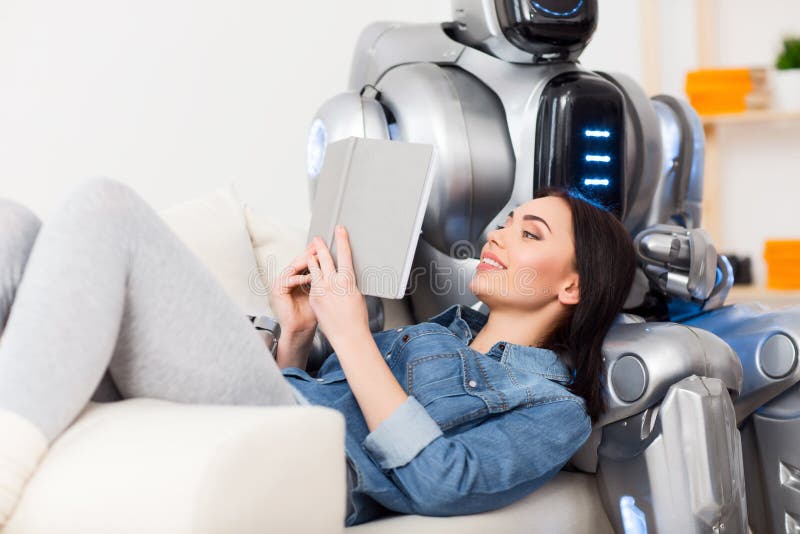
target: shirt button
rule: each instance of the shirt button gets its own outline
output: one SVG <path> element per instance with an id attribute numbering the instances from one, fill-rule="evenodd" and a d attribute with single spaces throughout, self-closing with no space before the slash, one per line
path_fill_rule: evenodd
<path id="1" fill-rule="evenodd" d="M 409 337 L 407 334 L 402 337 L 402 341 L 404 342 L 408 341 Z"/>
<path id="2" fill-rule="evenodd" d="M 317 378 L 315 379 L 319 382 L 324 382 L 324 378 Z"/>
<path id="3" fill-rule="evenodd" d="M 475 388 L 477 386 L 477 382 L 474 380 L 470 380 L 468 383 L 469 386 L 473 388 Z"/>
<path id="4" fill-rule="evenodd" d="M 505 344 L 501 343 L 500 345 L 499 343 L 499 348 L 500 350 L 504 350 L 505 348 Z"/>
<path id="5" fill-rule="evenodd" d="M 390 359 L 392 355 L 391 353 L 387 353 L 386 359 Z"/>
<path id="6" fill-rule="evenodd" d="M 404 329 L 402 328 L 397 328 L 396 331 L 398 332 L 400 332 Z"/>

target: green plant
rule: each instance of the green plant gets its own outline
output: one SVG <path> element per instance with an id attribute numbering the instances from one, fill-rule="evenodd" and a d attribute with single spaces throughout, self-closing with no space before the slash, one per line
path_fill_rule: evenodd
<path id="1" fill-rule="evenodd" d="M 776 62 L 776 68 L 781 70 L 790 69 L 800 69 L 800 37 L 788 37 L 783 39 L 783 48 Z"/>

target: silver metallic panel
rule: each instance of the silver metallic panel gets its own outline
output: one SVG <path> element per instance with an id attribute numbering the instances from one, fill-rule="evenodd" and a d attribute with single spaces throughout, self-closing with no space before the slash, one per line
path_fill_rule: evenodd
<path id="1" fill-rule="evenodd" d="M 460 260 L 444 254 L 428 243 L 421 236 L 418 243 L 409 280 L 408 291 L 416 321 L 423 321 L 437 314 L 453 304 L 461 304 L 472 306 L 478 302 L 477 298 L 469 289 L 469 283 L 474 275 L 479 260 L 469 258 Z M 468 247 L 467 254 L 472 249 Z"/>
<path id="2" fill-rule="evenodd" d="M 686 323 L 713 333 L 722 338 L 736 351 L 743 367 L 743 383 L 741 392 L 734 402 L 739 423 L 757 409 L 800 381 L 800 366 L 795 365 L 788 375 L 781 378 L 773 378 L 765 373 L 759 361 L 759 355 L 765 342 L 775 334 L 788 336 L 796 347 L 800 338 L 800 307 L 794 307 L 769 310 L 756 303 L 749 303 L 723 307 L 691 320 Z"/>
<path id="3" fill-rule="evenodd" d="M 610 378 L 617 396 L 622 400 L 626 402 L 633 402 L 641 398 L 646 388 L 648 379 L 646 368 L 640 359 L 634 355 L 624 355 L 616 361 L 610 372 Z"/>
<path id="4" fill-rule="evenodd" d="M 762 532 L 771 533 L 797 532 L 797 521 L 800 516 L 800 446 L 800 417 L 796 412 L 792 418 L 776 418 L 759 412 L 752 415 L 759 454 L 758 467 L 763 485 L 764 494 L 757 497 L 748 493 L 748 497 L 755 501 L 761 497 L 756 503 L 766 511 L 763 521 L 768 528 Z M 799 396 L 795 391 L 799 386 L 795 386 L 785 394 L 788 398 L 780 400 L 785 404 L 793 404 L 797 413 Z"/>
<path id="5" fill-rule="evenodd" d="M 319 119 L 324 124 L 327 131 L 327 144 L 349 137 L 362 137 L 378 139 L 390 139 L 384 110 L 376 100 L 361 95 L 357 92 L 351 91 L 334 96 L 325 102 L 318 111 L 314 119 Z M 310 177 L 309 186 L 309 197 L 312 204 L 316 188 L 316 177 Z"/>
<path id="6" fill-rule="evenodd" d="M 690 228 L 699 228 L 701 220 L 702 179 L 705 145 L 702 125 L 696 112 L 687 104 L 681 100 L 665 95 L 659 95 L 652 100 L 652 105 L 659 117 L 662 140 L 661 145 L 667 149 L 663 156 L 663 167 L 646 224 L 680 224 Z"/>
<path id="7" fill-rule="evenodd" d="M 791 484 L 790 466 L 797 467 L 800 462 L 798 444 L 800 440 L 800 372 L 796 363 L 797 356 L 796 349 L 800 332 L 800 307 L 771 310 L 757 303 L 750 303 L 723 307 L 688 321 L 694 326 L 713 332 L 726 340 L 738 354 L 744 370 L 742 391 L 735 403 L 737 421 L 742 424 L 743 450 L 747 480 L 747 502 L 753 532 L 760 534 L 792 532 L 794 517 L 800 517 L 800 497 Z"/>
<path id="8" fill-rule="evenodd" d="M 508 62 L 531 63 L 533 59 L 533 55 L 516 47 L 507 40 L 499 24 L 497 17 L 494 0 L 452 0 L 453 12 L 453 18 L 457 25 L 458 39 L 464 43 L 482 48 L 494 56 Z"/>
<path id="9" fill-rule="evenodd" d="M 397 66 L 415 63 L 442 64 L 451 64 L 455 62 L 466 47 L 446 35 L 440 24 L 421 24 L 377 23 L 366 28 L 359 39 L 354 55 L 354 60 L 349 83 L 349 90 L 358 90 L 365 85 L 376 85 L 385 73 Z"/>
<path id="10" fill-rule="evenodd" d="M 349 79 L 348 88 L 351 91 L 358 91 L 365 85 L 374 82 L 374 80 L 368 80 L 368 72 L 373 71 L 374 55 L 375 49 L 378 41 L 383 34 L 395 28 L 406 25 L 402 23 L 378 21 L 370 24 L 364 28 L 359 36 L 354 50 Z"/>
<path id="11" fill-rule="evenodd" d="M 477 246 L 473 245 L 489 222 L 506 203 L 510 195 L 514 178 L 514 160 L 501 106 L 497 98 L 476 79 L 460 70 L 444 68 L 428 63 L 418 63 L 395 68 L 386 73 L 376 87 L 380 92 L 381 103 L 395 116 L 399 139 L 433 144 L 437 151 L 437 167 L 422 230 L 422 238 L 440 251 L 453 256 L 454 247 L 469 246 L 468 253 L 461 252 L 459 259 L 479 257 Z"/>
<path id="12" fill-rule="evenodd" d="M 788 375 L 794 368 L 797 363 L 797 349 L 791 338 L 781 333 L 773 335 L 765 341 L 761 348 L 759 355 L 759 363 L 762 370 L 765 374 L 771 378 L 779 379 Z"/>
<path id="13" fill-rule="evenodd" d="M 599 451 L 598 479 L 601 495 L 616 531 L 623 532 L 623 503 L 634 502 L 643 515 L 648 533 L 747 533 L 747 518 L 741 448 L 733 407 L 725 383 L 713 378 L 690 376 L 671 386 L 658 409 L 650 409 L 605 427 Z"/>
<path id="14" fill-rule="evenodd" d="M 742 369 L 735 352 L 722 340 L 710 333 L 674 323 L 655 323 L 619 324 L 612 327 L 603 344 L 604 363 L 609 375 L 614 375 L 614 366 L 627 355 L 636 355 L 645 367 L 648 379 L 641 397 L 634 402 L 626 402 L 617 391 L 614 382 L 606 378 L 608 408 L 598 421 L 597 425 L 602 426 L 634 415 L 657 403 L 663 398 L 670 386 L 686 377 L 693 375 L 709 376 L 721 380 L 730 391 L 739 392 L 742 382 Z"/>

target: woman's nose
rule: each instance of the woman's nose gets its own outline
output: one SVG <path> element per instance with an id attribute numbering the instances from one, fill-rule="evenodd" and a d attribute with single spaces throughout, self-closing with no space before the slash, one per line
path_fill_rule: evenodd
<path id="1" fill-rule="evenodd" d="M 494 242 L 496 245 L 501 247 L 503 243 L 502 240 L 503 238 L 502 229 L 495 228 L 488 233 L 487 236 L 489 242 Z"/>

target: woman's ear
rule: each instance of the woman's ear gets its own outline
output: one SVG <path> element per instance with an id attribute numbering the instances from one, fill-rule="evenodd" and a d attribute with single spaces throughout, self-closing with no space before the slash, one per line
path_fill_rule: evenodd
<path id="1" fill-rule="evenodd" d="M 574 275 L 566 281 L 566 285 L 562 286 L 557 297 L 561 303 L 567 305 L 574 305 L 578 303 L 580 299 L 579 279 L 577 275 Z"/>

